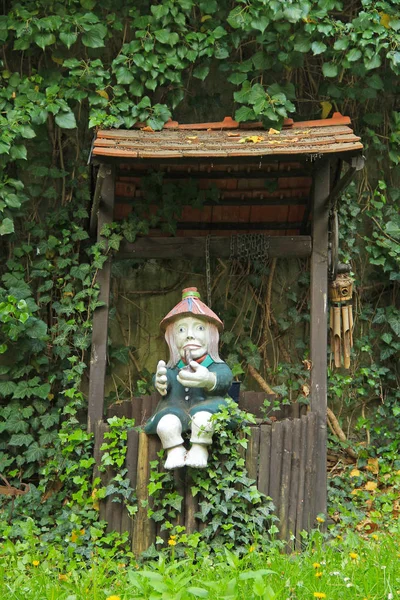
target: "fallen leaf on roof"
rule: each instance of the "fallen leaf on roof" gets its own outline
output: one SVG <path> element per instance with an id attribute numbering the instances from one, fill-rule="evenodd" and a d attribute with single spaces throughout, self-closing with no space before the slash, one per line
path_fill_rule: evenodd
<path id="1" fill-rule="evenodd" d="M 270 128 L 268 132 L 268 134 L 273 135 L 279 135 L 280 133 L 281 132 L 273 128 Z"/>
<path id="2" fill-rule="evenodd" d="M 144 126 L 146 127 L 141 128 L 141 131 L 150 132 L 154 132 L 153 128 L 149 126 Z"/>
<path id="3" fill-rule="evenodd" d="M 259 136 L 246 136 L 248 137 L 241 138 L 239 141 L 239 143 L 259 143 L 263 141 L 264 139 L 263 137 Z"/>
<path id="4" fill-rule="evenodd" d="M 194 140 L 198 139 L 198 136 L 187 136 L 186 139 L 189 140 Z"/>
<path id="5" fill-rule="evenodd" d="M 240 133 L 236 132 L 228 132 L 227 135 L 229 137 L 239 137 L 240 135 Z"/>
<path id="6" fill-rule="evenodd" d="M 320 101 L 321 111 L 321 119 L 326 119 L 331 111 L 332 107 L 332 104 L 328 101 L 322 101 L 321 103 Z"/>

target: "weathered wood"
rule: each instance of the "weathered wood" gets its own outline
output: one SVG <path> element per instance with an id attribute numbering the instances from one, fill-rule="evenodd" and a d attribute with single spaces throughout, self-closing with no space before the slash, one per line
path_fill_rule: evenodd
<path id="1" fill-rule="evenodd" d="M 175 490 L 182 498 L 181 511 L 177 513 L 177 516 L 173 523 L 180 526 L 185 526 L 185 495 L 191 495 L 190 489 L 186 490 L 186 479 L 184 469 L 174 469 L 174 484 Z"/>
<path id="2" fill-rule="evenodd" d="M 98 272 L 96 282 L 100 286 L 99 300 L 105 304 L 94 311 L 90 367 L 90 373 L 88 407 L 88 432 L 94 431 L 95 424 L 103 420 L 104 408 L 104 392 L 107 352 L 108 324 L 110 292 L 111 262 L 109 258 Z M 109 165 L 106 169 L 106 173 L 102 189 L 98 220 L 98 239 L 101 239 L 100 233 L 104 224 L 112 222 L 113 216 L 115 185 L 115 168 Z"/>
<path id="3" fill-rule="evenodd" d="M 327 441 L 326 419 L 327 407 L 327 309 L 328 287 L 327 277 L 328 259 L 328 229 L 329 207 L 327 201 L 330 189 L 330 161 L 325 159 L 317 163 L 315 171 L 312 210 L 312 232 L 313 246 L 311 258 L 310 279 L 311 308 L 310 321 L 310 359 L 312 364 L 310 385 L 311 411 L 317 416 L 318 430 L 317 442 L 315 455 L 318 485 L 315 490 L 315 508 L 317 513 L 326 513 L 327 507 L 326 447 Z"/>
<path id="4" fill-rule="evenodd" d="M 148 397 L 146 396 L 142 397 L 136 397 L 132 398 L 130 403 L 131 405 L 131 417 L 135 422 L 135 426 L 141 426 L 142 424 L 142 407 L 143 401 Z"/>
<path id="5" fill-rule="evenodd" d="M 206 238 L 202 236 L 195 237 L 147 237 L 139 238 L 132 244 L 122 242 L 120 251 L 116 254 L 116 258 L 156 258 L 171 259 L 179 257 L 184 258 L 204 258 Z M 267 236 L 269 246 L 268 253 L 270 257 L 286 257 L 305 258 L 311 255 L 311 236 Z M 222 258 L 229 258 L 231 253 L 230 237 L 210 236 L 210 255 Z"/>
<path id="6" fill-rule="evenodd" d="M 126 477 L 130 482 L 130 487 L 136 491 L 137 468 L 139 435 L 138 430 L 132 429 L 127 432 L 127 453 L 125 462 L 125 466 L 127 470 Z M 133 519 L 129 514 L 126 508 L 124 507 L 122 512 L 121 521 L 121 532 L 127 531 L 131 537 L 132 532 Z"/>
<path id="7" fill-rule="evenodd" d="M 132 551 L 137 557 L 143 552 L 148 549 L 152 542 L 150 521 L 147 516 L 148 508 L 148 491 L 147 487 L 149 472 L 149 438 L 143 431 L 139 435 L 136 488 L 138 508 L 133 524 L 132 545 Z"/>
<path id="8" fill-rule="evenodd" d="M 291 490 L 291 473 L 292 449 L 293 421 L 286 420 L 281 423 L 283 431 L 282 471 L 280 489 L 279 512 L 280 527 L 279 536 L 281 540 L 286 540 L 288 536 L 288 522 L 289 502 Z"/>
<path id="9" fill-rule="evenodd" d="M 290 489 L 289 506 L 287 520 L 287 529 L 288 539 L 291 535 L 295 535 L 296 529 L 296 522 L 297 506 L 299 494 L 300 470 L 301 438 L 301 419 L 295 419 L 292 424 L 292 445 L 291 468 L 291 480 Z M 291 547 L 292 551 L 294 549 L 292 545 Z"/>
<path id="10" fill-rule="evenodd" d="M 280 504 L 280 491 L 282 467 L 283 439 L 283 429 L 281 423 L 273 423 L 271 430 L 271 451 L 270 474 L 270 481 L 269 485 L 270 489 L 269 494 L 271 497 L 276 508 L 275 512 L 279 516 Z"/>
<path id="11" fill-rule="evenodd" d="M 260 453 L 259 462 L 258 485 L 259 491 L 267 496 L 270 496 L 269 486 L 270 474 L 271 450 L 271 425 L 260 425 Z"/>
<path id="12" fill-rule="evenodd" d="M 95 191 L 94 192 L 92 206 L 90 218 L 90 223 L 89 228 L 92 236 L 96 231 L 98 220 L 98 213 L 100 202 L 103 183 L 107 173 L 108 165 L 104 164 L 101 164 L 98 170 L 96 181 Z"/>
<path id="13" fill-rule="evenodd" d="M 245 463 L 249 478 L 254 479 L 257 483 L 258 475 L 259 446 L 260 444 L 260 428 L 255 426 L 250 426 L 250 434 L 246 451 Z"/>
<path id="14" fill-rule="evenodd" d="M 195 515 L 199 510 L 198 500 L 197 496 L 193 496 L 191 489 L 194 484 L 191 474 L 190 470 L 186 468 L 186 489 L 184 498 L 185 508 L 185 521 L 186 533 L 190 534 L 195 532 L 198 527 L 197 521 Z"/>
<path id="15" fill-rule="evenodd" d="M 301 533 L 303 529 L 304 494 L 305 471 L 306 463 L 306 451 L 305 447 L 307 436 L 307 415 L 303 415 L 301 419 L 300 432 L 300 465 L 299 472 L 298 495 L 296 511 L 296 529 L 295 533 L 296 537 L 296 550 L 301 550 Z"/>
<path id="16" fill-rule="evenodd" d="M 316 433 L 316 415 L 313 413 L 309 413 L 307 417 L 307 438 L 305 441 L 305 450 L 306 454 L 305 471 L 304 496 L 303 523 L 302 525 L 304 529 L 308 531 L 315 525 L 314 521 L 315 501 L 318 491 L 315 482 L 315 476 L 314 463 L 318 461 L 318 458 L 315 453 L 317 444 Z"/>
<path id="17" fill-rule="evenodd" d="M 131 418 L 132 406 L 131 402 L 118 402 L 110 405 L 107 411 L 107 419 L 115 416 L 120 418 L 124 417 Z"/>

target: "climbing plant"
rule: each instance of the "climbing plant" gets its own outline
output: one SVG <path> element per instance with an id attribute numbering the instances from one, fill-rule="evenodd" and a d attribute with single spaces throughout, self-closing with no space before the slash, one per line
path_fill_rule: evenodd
<path id="1" fill-rule="evenodd" d="M 230 113 L 239 121 L 260 121 L 264 127 L 282 128 L 285 118 L 323 118 L 338 110 L 350 116 L 371 157 L 361 178 L 340 202 L 343 260 L 351 260 L 357 288 L 357 339 L 351 376 L 332 371 L 330 382 L 330 401 L 355 408 L 355 440 L 395 443 L 399 408 L 397 359 L 399 348 L 399 242 L 398 191 L 400 152 L 400 110 L 398 105 L 400 64 L 398 1 L 394 0 L 357 0 L 352 3 L 329 0 L 292 1 L 282 0 L 176 0 L 123 2 L 119 0 L 72 0 L 67 3 L 5 0 L 0 21 L 0 241 L 2 254 L 0 302 L 0 471 L 14 486 L 27 481 L 43 501 L 40 506 L 41 527 L 51 526 L 51 502 L 70 500 L 78 526 L 83 505 L 97 517 L 92 485 L 80 472 L 91 467 L 92 440 L 85 431 L 86 381 L 92 314 L 98 304 L 96 273 L 124 235 L 131 240 L 150 225 L 138 214 L 119 227 L 112 225 L 107 232 L 109 247 L 94 244 L 87 235 L 90 203 L 90 175 L 86 164 L 94 128 L 145 126 L 149 131 L 160 129 L 170 117 L 188 121 L 218 119 Z M 299 320 L 308 300 L 292 295 L 289 318 L 272 320 L 274 335 L 285 364 L 268 365 L 264 349 L 266 340 L 255 339 L 251 325 L 246 323 L 246 336 L 231 358 L 239 376 L 248 364 L 261 371 L 284 398 L 307 400 L 307 359 L 302 348 L 285 352 L 285 335 Z M 250 274 L 249 286 L 267 285 L 272 272 Z M 172 232 L 175 218 L 173 212 L 162 215 Z M 28 512 L 34 510 L 23 497 L 15 503 Z"/>

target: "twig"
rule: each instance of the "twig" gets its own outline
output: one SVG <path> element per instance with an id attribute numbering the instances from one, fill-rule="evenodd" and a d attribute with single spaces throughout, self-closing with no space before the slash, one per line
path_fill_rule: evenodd
<path id="1" fill-rule="evenodd" d="M 267 393 L 272 395 L 276 395 L 275 393 L 269 385 L 261 375 L 252 365 L 248 365 L 248 370 L 251 375 L 259 385 L 263 391 Z"/>
<path id="2" fill-rule="evenodd" d="M 128 349 L 128 353 L 130 358 L 138 373 L 140 373 L 140 368 L 139 364 L 137 360 L 130 349 L 129 348 L 129 344 L 124 331 L 121 317 L 117 309 L 116 311 L 116 318 L 119 324 L 123 340 L 125 345 Z"/>
<path id="3" fill-rule="evenodd" d="M 327 408 L 328 423 L 331 429 L 341 442 L 347 442 L 347 438 L 341 427 L 336 417 L 331 409 Z M 344 448 L 348 455 L 357 460 L 357 455 L 352 448 L 348 447 Z"/>

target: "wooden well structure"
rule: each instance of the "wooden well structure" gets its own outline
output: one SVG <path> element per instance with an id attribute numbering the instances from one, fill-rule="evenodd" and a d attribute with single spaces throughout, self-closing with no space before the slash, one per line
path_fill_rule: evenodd
<path id="1" fill-rule="evenodd" d="M 288 119 L 280 133 L 262 130 L 260 124 L 239 124 L 226 117 L 223 122 L 183 125 L 170 121 L 159 133 L 142 129 L 97 131 L 92 151 L 92 164 L 98 167 L 90 229 L 99 236 L 104 224 L 128 215 L 142 198 L 141 179 L 152 171 L 160 171 L 168 182 L 192 178 L 201 190 L 213 185 L 219 189 L 219 202 L 209 201 L 200 209 L 184 205 L 175 237 L 156 230 L 130 244 L 124 243 L 115 257 L 145 259 L 203 258 L 207 246 L 211 256 L 229 258 L 232 252 L 232 236 L 240 240 L 241 234 L 263 234 L 269 257 L 310 258 L 310 356 L 311 370 L 309 411 L 294 405 L 281 414 L 282 421 L 254 426 L 246 455 L 246 462 L 250 477 L 255 479 L 260 491 L 272 497 L 280 520 L 280 536 L 285 539 L 315 525 L 315 517 L 327 509 L 326 460 L 328 267 L 330 217 L 339 195 L 363 165 L 361 140 L 352 131 L 349 118 L 336 114 L 330 119 L 294 123 Z M 133 399 L 114 408 L 105 416 L 104 403 L 111 265 L 109 260 L 98 274 L 100 299 L 105 304 L 94 313 L 90 373 L 88 429 L 95 433 L 95 461 L 100 462 L 100 446 L 107 427 L 106 418 L 113 414 L 132 416 L 139 426 L 144 423 L 157 403 L 157 395 Z M 139 511 L 132 523 L 121 505 L 107 500 L 100 509 L 110 528 L 131 533 L 133 551 L 138 554 L 154 542 L 157 534 L 156 524 L 148 520 L 139 500 L 147 500 L 147 483 L 150 460 L 154 460 L 160 445 L 157 438 L 133 429 L 128 436 L 127 469 L 132 486 L 137 490 Z M 190 532 L 202 527 L 195 517 L 197 500 L 190 495 L 190 474 L 181 469 L 176 474 L 176 483 L 184 499 L 179 521 Z M 265 395 L 247 391 L 240 395 L 239 405 L 257 415 Z"/>

